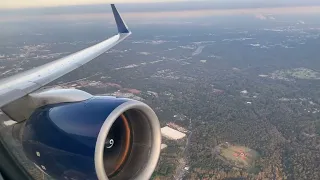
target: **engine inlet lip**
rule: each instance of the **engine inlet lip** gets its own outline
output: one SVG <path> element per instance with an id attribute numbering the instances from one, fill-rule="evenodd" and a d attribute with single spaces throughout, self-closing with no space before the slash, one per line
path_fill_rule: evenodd
<path id="1" fill-rule="evenodd" d="M 161 138 L 160 125 L 157 117 L 153 110 L 147 105 L 141 102 L 133 100 L 130 100 L 120 105 L 112 111 L 106 119 L 102 126 L 98 135 L 97 142 L 96 142 L 94 158 L 95 166 L 96 173 L 99 180 L 108 180 L 107 174 L 104 169 L 103 155 L 104 149 L 104 144 L 110 129 L 117 118 L 127 110 L 134 109 L 141 110 L 145 115 L 148 119 L 152 119 L 149 122 L 151 128 L 152 138 L 152 143 L 150 153 L 150 157 L 146 163 L 145 167 L 136 178 L 137 180 L 145 179 L 149 179 L 151 176 L 157 164 L 159 158 L 160 152 Z"/>

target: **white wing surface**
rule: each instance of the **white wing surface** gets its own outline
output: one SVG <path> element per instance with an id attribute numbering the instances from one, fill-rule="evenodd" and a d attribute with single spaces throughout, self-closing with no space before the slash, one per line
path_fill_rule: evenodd
<path id="1" fill-rule="evenodd" d="M 76 69 L 90 61 L 99 56 L 123 40 L 131 34 L 131 33 L 122 19 L 114 4 L 110 4 L 112 9 L 118 29 L 118 34 L 97 44 L 77 52 L 65 57 L 32 69 L 15 75 L 4 79 L 0 80 L 0 108 L 11 102 L 23 97 L 55 80 L 64 75 Z"/>

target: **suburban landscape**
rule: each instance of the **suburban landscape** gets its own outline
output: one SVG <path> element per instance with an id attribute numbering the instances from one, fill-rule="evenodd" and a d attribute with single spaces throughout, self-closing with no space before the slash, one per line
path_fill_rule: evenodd
<path id="1" fill-rule="evenodd" d="M 320 23 L 312 16 L 276 15 L 255 14 L 224 17 L 220 16 L 207 18 L 185 18 L 181 20 L 169 19 L 156 23 L 149 22 L 144 23 L 133 22 L 129 24 L 134 35 L 95 60 L 50 84 L 47 88 L 74 88 L 84 90 L 95 95 L 104 95 L 130 98 L 145 102 L 153 108 L 160 120 L 162 137 L 161 154 L 153 179 L 161 180 L 172 179 L 274 179 L 281 180 L 320 179 L 320 60 Z M 93 20 L 83 23 L 75 21 L 52 21 L 42 21 L 43 27 L 35 22 L 20 22 L 22 28 L 17 29 L 15 23 L 2 22 L 1 27 L 7 27 L 0 33 L 0 79 L 59 58 L 98 42 L 115 33 L 114 29 L 104 29 L 108 25 L 99 20 Z M 1 135 L 19 158 L 24 159 L 25 166 L 36 179 L 50 179 L 33 166 L 23 155 L 21 148 L 11 137 L 10 130 L 11 121 L 1 112 Z"/>

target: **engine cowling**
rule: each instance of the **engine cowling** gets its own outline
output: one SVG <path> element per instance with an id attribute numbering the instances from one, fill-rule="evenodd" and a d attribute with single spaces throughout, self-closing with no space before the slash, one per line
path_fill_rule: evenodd
<path id="1" fill-rule="evenodd" d="M 96 96 L 83 101 L 76 102 L 52 104 L 46 105 L 36 109 L 22 127 L 20 136 L 24 151 L 27 157 L 40 169 L 52 177 L 58 179 L 110 179 L 114 180 L 123 179 L 150 179 L 159 158 L 161 141 L 160 125 L 157 116 L 151 108 L 142 102 L 128 99 L 111 97 Z"/>

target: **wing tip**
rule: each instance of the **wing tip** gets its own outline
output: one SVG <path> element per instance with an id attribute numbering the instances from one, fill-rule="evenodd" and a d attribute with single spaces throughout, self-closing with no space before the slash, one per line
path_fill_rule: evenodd
<path id="1" fill-rule="evenodd" d="M 128 28 L 124 21 L 123 20 L 120 14 L 115 6 L 115 4 L 111 4 L 111 6 L 114 16 L 117 26 L 118 30 L 118 33 L 127 33 L 127 34 L 131 33 Z"/>

